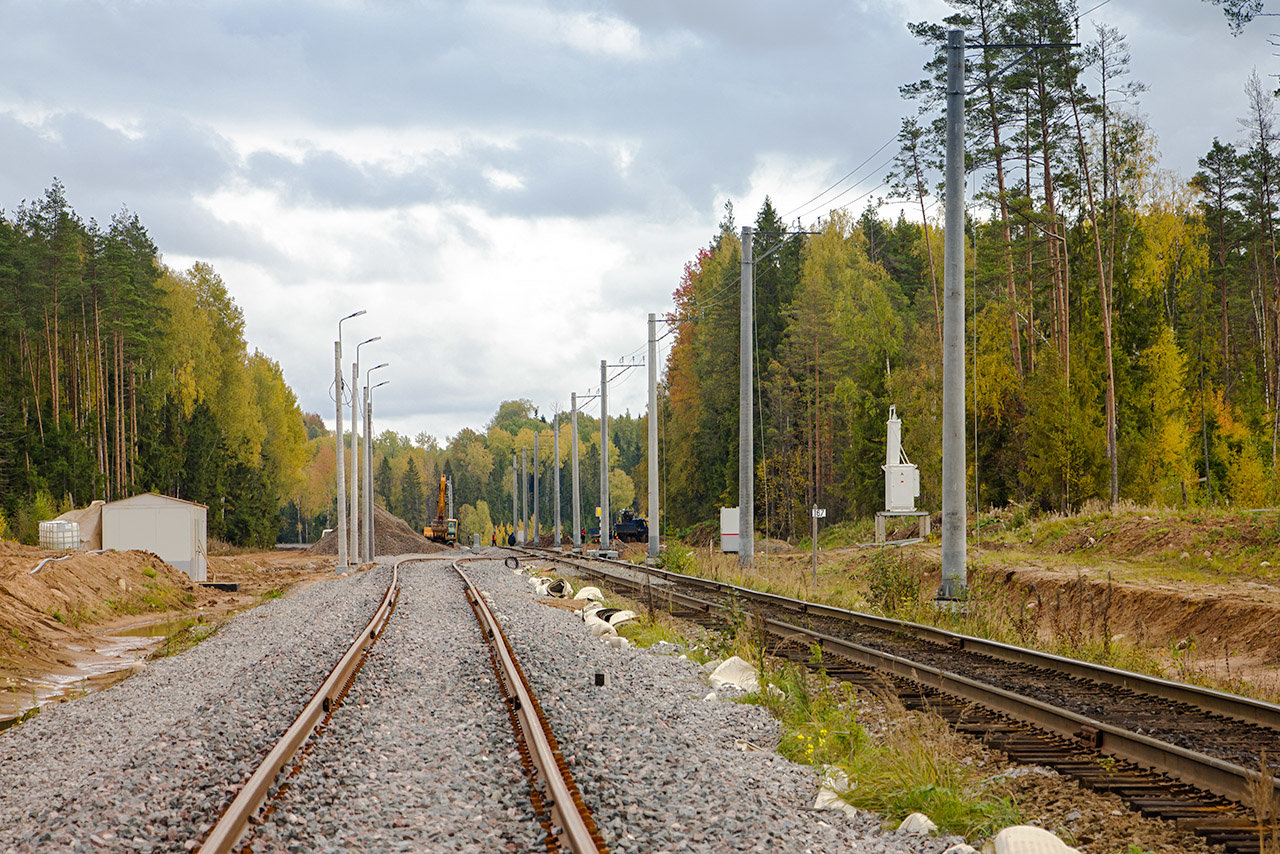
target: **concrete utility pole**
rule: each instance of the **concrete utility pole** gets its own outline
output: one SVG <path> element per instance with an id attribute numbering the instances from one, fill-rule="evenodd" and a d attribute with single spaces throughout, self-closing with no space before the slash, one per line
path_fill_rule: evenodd
<path id="1" fill-rule="evenodd" d="M 539 502 L 539 435 L 540 431 L 535 431 L 534 435 L 532 461 L 533 491 L 532 525 L 533 531 L 533 545 L 540 545 Z"/>
<path id="2" fill-rule="evenodd" d="M 944 291 L 942 499 L 942 580 L 937 595 L 938 600 L 963 599 L 967 593 L 965 387 L 964 207 L 965 203 L 964 170 L 964 30 L 951 28 L 947 33 L 946 125 Z"/>
<path id="3" fill-rule="evenodd" d="M 372 533 L 372 521 L 371 462 L 372 458 L 370 436 L 371 413 L 370 392 L 366 372 L 366 381 L 363 391 L 363 430 L 362 449 L 363 463 L 361 475 L 362 487 L 362 514 L 365 520 L 364 531 L 360 539 L 360 561 L 372 561 L 371 537 Z"/>
<path id="4" fill-rule="evenodd" d="M 373 449 L 372 422 L 373 391 L 391 381 L 383 381 L 372 386 L 369 385 L 369 374 L 374 370 L 387 365 L 385 364 L 366 370 L 366 381 L 365 472 L 366 526 L 365 527 L 366 551 L 367 559 L 371 561 L 376 560 L 374 497 L 372 477 L 372 453 Z"/>
<path id="5" fill-rule="evenodd" d="M 513 451 L 512 460 L 512 534 L 516 532 L 519 519 L 518 510 L 518 470 L 516 466 L 516 458 Z"/>
<path id="6" fill-rule="evenodd" d="M 344 384 L 341 367 L 341 320 L 339 326 L 339 338 L 335 343 L 335 386 L 336 408 L 336 499 L 337 519 L 336 536 L 338 543 L 338 561 L 335 570 L 340 572 L 348 568 L 346 525 L 346 510 L 343 424 L 343 390 Z"/>
<path id="7" fill-rule="evenodd" d="M 359 464 L 360 450 L 360 426 L 361 420 L 358 415 L 359 395 L 359 375 L 360 347 L 381 340 L 381 336 L 375 336 L 358 343 L 355 349 L 356 354 L 352 367 L 352 387 L 351 418 L 352 426 L 351 449 L 352 458 L 351 469 L 351 523 L 349 552 L 354 555 L 360 555 L 359 519 L 360 515 L 360 468 Z"/>
<path id="8" fill-rule="evenodd" d="M 370 376 L 374 371 L 387 367 L 390 363 L 382 363 L 365 370 L 364 396 L 365 406 L 364 435 L 362 444 L 364 460 L 362 482 L 363 493 L 362 512 L 366 521 L 364 535 L 359 539 L 361 560 L 373 560 L 374 554 L 372 529 L 374 501 L 372 487 L 372 452 L 371 419 L 372 391 L 370 387 Z M 386 380 L 375 387 L 387 384 Z"/>
<path id="9" fill-rule="evenodd" d="M 562 546 L 561 517 L 561 464 L 558 425 L 558 411 L 553 418 L 554 444 L 554 546 L 558 551 Z"/>
<path id="10" fill-rule="evenodd" d="M 521 482 L 520 486 L 521 504 L 521 515 L 522 543 L 527 545 L 529 540 L 528 511 L 528 487 L 527 450 L 521 448 Z"/>
<path id="11" fill-rule="evenodd" d="M 656 314 L 648 313 L 648 377 L 649 381 L 648 426 L 648 441 L 649 445 L 648 464 L 648 516 L 649 534 L 648 557 L 657 559 L 659 552 L 660 540 L 659 531 L 658 446 L 657 359 Z"/>
<path id="12" fill-rule="evenodd" d="M 359 310 L 340 319 L 338 323 L 338 337 L 335 343 L 336 460 L 336 494 L 338 559 L 335 571 L 341 572 L 349 569 L 347 548 L 346 519 L 345 473 L 343 448 L 344 444 L 343 427 L 343 389 L 344 383 L 342 375 L 342 322 L 365 314 L 367 310 Z"/>
<path id="13" fill-rule="evenodd" d="M 754 487 L 753 384 L 753 260 L 754 244 L 752 227 L 743 225 L 741 240 L 740 356 L 739 459 L 739 563 L 744 569 L 752 564 L 754 552 Z"/>
<path id="14" fill-rule="evenodd" d="M 572 508 L 572 538 L 574 551 L 581 551 L 582 546 L 581 531 L 581 514 L 580 501 L 578 435 L 577 406 L 577 392 L 571 394 L 571 454 L 572 488 L 571 502 Z"/>
<path id="15" fill-rule="evenodd" d="M 607 361 L 602 359 L 600 364 L 601 378 L 600 399 L 601 413 L 601 441 L 600 504 L 600 550 L 609 550 L 610 509 L 609 511 L 608 454 Z"/>

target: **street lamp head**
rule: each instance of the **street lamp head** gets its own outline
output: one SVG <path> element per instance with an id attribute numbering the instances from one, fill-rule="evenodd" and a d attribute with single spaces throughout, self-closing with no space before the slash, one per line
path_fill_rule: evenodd
<path id="1" fill-rule="evenodd" d="M 381 340 L 381 336 L 374 336 L 363 341 L 357 346 L 361 346 L 365 344 L 376 342 Z"/>
<path id="2" fill-rule="evenodd" d="M 378 383 L 371 387 L 371 390 L 388 384 L 392 381 L 386 380 Z"/>
<path id="3" fill-rule="evenodd" d="M 368 310 L 361 309 L 346 316 L 339 321 L 339 323 L 346 320 L 366 314 Z"/>

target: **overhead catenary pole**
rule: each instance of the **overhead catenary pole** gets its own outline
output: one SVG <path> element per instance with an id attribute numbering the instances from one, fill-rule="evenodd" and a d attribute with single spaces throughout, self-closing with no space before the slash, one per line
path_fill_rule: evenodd
<path id="1" fill-rule="evenodd" d="M 740 356 L 739 459 L 739 565 L 745 568 L 752 564 L 754 552 L 754 487 L 753 384 L 753 242 L 753 227 L 743 225 L 741 235 Z"/>
<path id="2" fill-rule="evenodd" d="M 648 415 L 648 489 L 649 493 L 648 506 L 648 529 L 649 533 L 648 556 L 657 559 L 659 552 L 660 539 L 659 534 L 658 450 L 658 436 L 657 423 L 658 415 L 657 392 L 657 341 L 656 334 L 657 322 L 655 313 L 648 313 L 648 378 L 649 382 Z"/>
<path id="3" fill-rule="evenodd" d="M 519 517 L 518 512 L 518 470 L 516 464 L 516 458 L 513 451 L 512 458 L 512 534 L 514 536 L 518 526 Z"/>
<path id="4" fill-rule="evenodd" d="M 533 545 L 540 546 L 539 501 L 539 471 L 540 467 L 539 460 L 539 431 L 535 431 L 533 441 L 532 466 L 533 495 L 532 514 Z"/>
<path id="5" fill-rule="evenodd" d="M 937 595 L 938 600 L 963 599 L 967 593 L 965 383 L 964 207 L 965 203 L 964 172 L 964 30 L 956 28 L 947 31 L 946 121 L 943 374 L 942 523 L 942 580 Z"/>
<path id="6" fill-rule="evenodd" d="M 572 492 L 571 496 L 572 514 L 572 538 L 574 551 L 581 551 L 582 546 L 581 531 L 581 514 L 580 501 L 578 436 L 577 405 L 577 395 L 575 391 L 571 396 L 571 454 Z"/>
<path id="7" fill-rule="evenodd" d="M 600 364 L 601 378 L 600 396 L 601 418 L 600 485 L 600 550 L 609 550 L 610 508 L 609 510 L 608 454 L 607 361 L 602 359 Z"/>
<path id="8" fill-rule="evenodd" d="M 562 546 L 561 515 L 561 468 L 560 447 L 558 426 L 559 414 L 558 411 L 553 418 L 554 446 L 554 546 L 558 551 Z"/>
<path id="9" fill-rule="evenodd" d="M 528 485 L 527 462 L 527 449 L 521 448 L 521 481 L 520 485 L 521 507 L 521 540 L 522 544 L 528 544 L 529 538 L 528 513 Z"/>

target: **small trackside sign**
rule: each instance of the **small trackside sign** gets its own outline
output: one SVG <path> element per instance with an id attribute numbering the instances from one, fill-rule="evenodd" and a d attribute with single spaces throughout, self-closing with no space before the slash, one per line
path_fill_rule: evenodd
<path id="1" fill-rule="evenodd" d="M 816 519 L 819 518 L 825 518 L 827 512 L 825 508 L 821 508 L 813 507 L 811 513 L 812 511 L 812 517 Z"/>

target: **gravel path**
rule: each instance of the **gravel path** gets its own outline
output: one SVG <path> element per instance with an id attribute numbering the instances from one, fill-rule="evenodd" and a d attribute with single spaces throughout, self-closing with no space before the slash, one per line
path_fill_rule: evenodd
<path id="1" fill-rule="evenodd" d="M 154 663 L 142 674 L 110 690 L 50 709 L 0 737 L 0 851 L 183 851 L 208 828 L 260 757 L 289 723 L 377 603 L 390 570 L 383 569 L 313 586 L 238 617 L 215 636 L 183 655 Z M 811 811 L 815 788 L 812 771 L 775 755 L 777 724 L 759 707 L 702 699 L 709 692 L 702 669 L 694 662 L 641 650 L 614 650 L 592 636 L 574 614 L 538 603 L 525 582 L 496 560 L 468 564 L 465 569 L 492 600 L 612 852 L 830 851 L 872 854 L 941 853 L 954 841 L 879 832 L 879 817 Z M 507 717 L 473 616 L 446 564 L 423 562 L 402 567 L 401 604 L 332 722 L 253 841 L 254 851 L 539 851 L 542 830 L 530 808 Z M 608 673 L 608 687 L 595 686 L 595 673 Z M 766 748 L 743 753 L 739 741 Z"/>
<path id="2" fill-rule="evenodd" d="M 232 620 L 212 637 L 185 654 L 153 662 L 143 673 L 107 690 L 46 709 L 29 722 L 0 734 L 0 851 L 183 851 L 188 840 L 202 835 L 296 715 L 374 609 L 390 577 L 386 568 L 311 587 L 269 602 Z"/>

